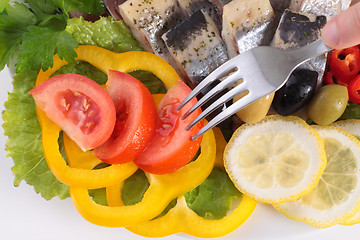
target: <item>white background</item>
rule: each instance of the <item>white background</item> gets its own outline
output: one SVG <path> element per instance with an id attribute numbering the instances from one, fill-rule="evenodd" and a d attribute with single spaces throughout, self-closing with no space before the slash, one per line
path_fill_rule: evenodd
<path id="1" fill-rule="evenodd" d="M 81 239 L 94 240 L 104 239 L 108 240 L 117 239 L 148 239 L 136 235 L 122 228 L 110 228 L 100 227 L 92 224 L 83 219 L 77 212 L 72 204 L 71 199 L 63 200 L 55 199 L 48 201 L 44 199 L 38 194 L 36 194 L 32 187 L 23 182 L 17 187 L 13 186 L 14 177 L 11 170 L 13 164 L 12 159 L 6 157 L 5 144 L 6 140 L 2 126 L 0 129 L 0 240 L 37 240 L 48 239 L 55 240 L 59 239 L 64 240 Z M 288 219 L 270 206 L 263 204 L 258 204 L 254 212 L 248 220 L 235 231 L 226 236 L 218 239 L 232 239 L 251 240 L 268 239 L 285 240 L 324 239 L 328 240 L 337 239 L 360 239 L 360 225 L 346 226 L 336 226 L 325 229 L 317 229 L 305 224 Z M 7 94 L 12 88 L 9 70 L 5 69 L 0 74 L 0 112 L 4 111 L 4 103 L 7 99 Z M 161 238 L 165 240 L 170 239 L 176 240 L 185 239 L 197 239 L 184 234 L 177 234 L 166 238 Z M 0 126 L 4 122 L 0 117 Z"/>

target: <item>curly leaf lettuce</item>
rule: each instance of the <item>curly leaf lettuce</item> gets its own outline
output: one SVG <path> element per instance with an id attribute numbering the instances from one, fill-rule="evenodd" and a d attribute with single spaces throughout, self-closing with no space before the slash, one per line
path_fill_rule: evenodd
<path id="1" fill-rule="evenodd" d="M 36 114 L 34 102 L 32 98 L 27 92 L 34 87 L 37 74 L 34 72 L 18 73 L 14 76 L 13 87 L 13 92 L 9 94 L 8 100 L 5 104 L 6 110 L 3 114 L 5 135 L 9 137 L 6 145 L 6 149 L 9 157 L 13 158 L 14 164 L 12 170 L 15 176 L 14 185 L 18 186 L 23 179 L 29 184 L 33 186 L 36 193 L 40 193 L 42 197 L 48 200 L 56 196 L 62 199 L 69 197 L 68 187 L 57 180 L 52 173 L 47 164 L 43 154 L 42 146 L 41 131 Z"/>
<path id="2" fill-rule="evenodd" d="M 35 86 L 37 71 L 28 71 L 28 70 L 15 75 L 13 85 L 13 93 L 10 93 L 8 100 L 5 104 L 6 111 L 3 114 L 5 135 L 8 136 L 7 146 L 6 150 L 15 163 L 12 169 L 15 175 L 14 185 L 18 186 L 22 180 L 33 186 L 36 192 L 41 194 L 46 199 L 51 199 L 57 196 L 62 199 L 69 197 L 68 187 L 56 180 L 47 165 L 43 155 L 40 127 L 36 115 L 35 108 L 35 104 L 32 98 L 27 92 Z M 113 28 L 106 34 L 102 34 L 102 40 L 93 42 L 93 45 L 107 48 L 113 51 L 124 51 L 140 49 L 140 47 L 124 24 L 121 22 L 115 25 L 122 26 Z M 73 73 L 84 75 L 92 79 L 100 84 L 104 84 L 107 80 L 107 76 L 99 70 L 87 63 L 81 62 L 77 62 L 64 66 L 56 74 Z M 76 26 L 72 34 L 85 37 L 83 39 L 97 39 L 89 28 L 97 29 L 104 25 L 115 23 L 111 18 L 104 18 L 94 23 L 77 20 L 69 21 L 69 28 L 72 28 L 72 21 Z M 161 81 L 149 73 L 140 71 L 135 73 L 149 88 L 151 92 L 158 93 L 166 91 Z M 96 199 L 101 195 L 101 191 L 92 191 L 92 196 Z M 79 45 L 85 42 L 78 37 Z M 79 21 L 87 25 L 81 28 Z M 108 43 L 116 41 L 116 44 L 108 45 Z"/>
<path id="3" fill-rule="evenodd" d="M 226 216 L 231 207 L 233 199 L 237 199 L 241 197 L 241 193 L 237 190 L 225 171 L 215 167 L 206 180 L 197 187 L 190 191 L 184 194 L 185 199 L 188 207 L 202 217 L 212 219 L 220 219 Z M 149 183 L 144 173 L 140 169 L 133 175 L 125 180 L 121 192 L 122 199 L 125 205 L 132 205 L 136 204 L 142 200 L 144 194 L 149 186 Z M 174 199 L 162 213 L 157 217 L 159 217 L 167 213 L 170 209 L 176 205 L 176 199 Z"/>
<path id="4" fill-rule="evenodd" d="M 226 216 L 231 206 L 233 198 L 237 198 L 241 197 L 241 193 L 237 190 L 225 171 L 218 168 L 214 168 L 212 172 L 204 182 L 194 189 L 184 195 L 186 200 L 187 205 L 195 212 L 200 216 L 211 219 L 220 219 Z"/>
<path id="5" fill-rule="evenodd" d="M 110 17 L 103 17 L 94 23 L 87 21 L 80 17 L 81 18 L 73 18 L 68 20 L 66 30 L 78 43 L 80 45 L 91 45 L 100 46 L 107 49 L 115 52 L 138 51 L 144 50 L 140 46 L 136 39 L 132 36 L 131 32 L 128 28 L 123 21 L 115 21 Z"/>

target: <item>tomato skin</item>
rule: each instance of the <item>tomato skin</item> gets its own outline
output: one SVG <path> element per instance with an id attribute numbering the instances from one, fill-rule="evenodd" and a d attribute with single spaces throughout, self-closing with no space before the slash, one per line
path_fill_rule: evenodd
<path id="1" fill-rule="evenodd" d="M 329 61 L 329 65 L 332 72 L 339 82 L 346 84 L 359 73 L 360 69 L 360 50 L 358 46 L 353 46 L 353 47 L 342 49 L 336 49 L 332 51 L 331 56 Z"/>
<path id="2" fill-rule="evenodd" d="M 157 113 L 155 103 L 149 90 L 140 81 L 128 74 L 122 72 L 109 70 L 107 86 L 107 90 L 114 102 L 117 114 L 116 126 L 113 133 L 107 142 L 94 150 L 94 155 L 106 163 L 111 164 L 118 164 L 131 161 L 145 149 L 155 132 Z"/>
<path id="3" fill-rule="evenodd" d="M 89 78 L 76 74 L 62 74 L 50 78 L 29 91 L 34 99 L 37 106 L 73 140 L 84 150 L 89 150 L 98 147 L 108 140 L 111 135 L 115 125 L 116 114 L 113 102 L 109 94 L 99 85 Z"/>
<path id="4" fill-rule="evenodd" d="M 194 99 L 185 106 L 179 111 L 176 109 L 180 102 L 192 91 L 186 84 L 181 81 L 169 89 L 165 96 L 160 103 L 158 109 L 158 118 L 156 130 L 156 133 L 145 150 L 134 160 L 135 164 L 141 169 L 149 173 L 156 174 L 164 174 L 173 172 L 181 168 L 191 161 L 199 149 L 202 137 L 192 141 L 191 136 L 195 134 L 203 125 L 203 120 L 188 131 L 184 128 L 201 113 L 200 108 L 183 121 L 181 117 L 198 100 Z"/>
<path id="5" fill-rule="evenodd" d="M 356 103 L 360 103 L 360 75 L 358 75 L 358 76 L 351 80 L 348 86 L 349 101 Z"/>

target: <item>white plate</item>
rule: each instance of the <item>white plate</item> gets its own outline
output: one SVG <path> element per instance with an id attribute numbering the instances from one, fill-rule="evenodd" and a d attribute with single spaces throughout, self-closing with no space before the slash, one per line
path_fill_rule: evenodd
<path id="1" fill-rule="evenodd" d="M 55 199 L 48 201 L 44 199 L 23 181 L 19 187 L 14 187 L 13 184 L 14 177 L 11 170 L 13 164 L 12 159 L 6 157 L 5 144 L 6 140 L 3 129 L 0 127 L 0 210 L 0 240 L 30 240 L 34 239 L 39 240 L 45 239 L 58 240 L 65 240 L 80 239 L 95 240 L 104 239 L 108 240 L 117 239 L 131 239 L 136 240 L 145 238 L 138 236 L 122 228 L 110 228 L 100 227 L 92 224 L 83 219 L 78 213 L 72 204 L 71 199 L 63 200 Z M 317 229 L 305 224 L 288 219 L 270 206 L 263 204 L 258 204 L 252 216 L 241 226 L 237 230 L 226 236 L 219 239 L 240 239 L 245 240 L 274 239 L 278 240 L 331 239 L 358 239 L 360 235 L 360 225 L 348 226 L 336 226 L 325 229 Z M 7 99 L 7 93 L 12 90 L 10 71 L 6 69 L 0 72 L 0 112 L 4 111 L 4 103 Z M 179 239 L 194 239 L 196 238 L 183 234 L 177 234 L 163 239 L 171 239 L 175 240 Z M 2 118 L 0 118 L 0 125 L 4 124 Z"/>

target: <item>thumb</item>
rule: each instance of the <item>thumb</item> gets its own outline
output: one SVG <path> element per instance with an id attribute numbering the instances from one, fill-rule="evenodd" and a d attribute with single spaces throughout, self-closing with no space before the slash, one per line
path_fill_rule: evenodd
<path id="1" fill-rule="evenodd" d="M 340 49 L 350 47 L 355 45 L 360 44 L 360 3 L 358 3 L 336 16 L 327 23 L 322 32 L 322 37 L 324 42 L 329 46 L 336 49 Z"/>

